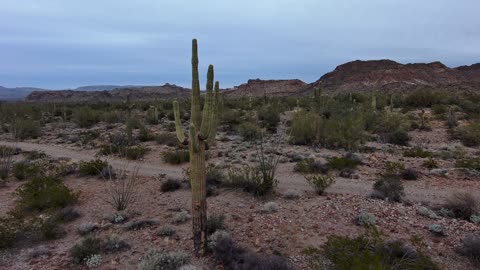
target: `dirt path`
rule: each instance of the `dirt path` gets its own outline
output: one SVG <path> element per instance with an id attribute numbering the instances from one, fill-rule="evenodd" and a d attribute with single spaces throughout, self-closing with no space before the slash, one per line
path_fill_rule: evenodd
<path id="1" fill-rule="evenodd" d="M 89 160 L 95 157 L 96 150 L 88 150 L 80 151 L 59 146 L 24 142 L 13 143 L 0 141 L 0 145 L 15 146 L 25 151 L 40 151 L 50 156 L 58 158 L 63 157 L 71 158 L 74 161 Z M 157 165 L 150 162 L 129 162 L 123 159 L 109 157 L 107 160 L 114 168 L 132 170 L 138 167 L 140 175 L 147 176 L 157 176 L 160 174 L 166 174 L 167 176 L 179 178 L 182 177 L 182 169 L 186 166 L 174 166 L 159 162 Z M 405 183 L 405 192 L 409 200 L 416 202 L 423 202 L 427 201 L 435 203 L 440 203 L 453 192 L 458 191 L 473 191 L 460 188 L 456 189 L 449 188 L 445 189 L 432 188 L 424 181 L 409 181 Z M 301 175 L 292 172 L 291 166 L 281 164 L 277 173 L 277 178 L 279 181 L 279 190 L 282 194 L 288 190 L 294 190 L 300 192 L 312 189 L 306 183 Z M 366 196 L 371 192 L 373 182 L 361 178 L 356 180 L 337 177 L 336 182 L 328 191 L 332 193 L 365 195 Z M 480 191 L 476 190 L 474 194 L 480 197 Z"/>

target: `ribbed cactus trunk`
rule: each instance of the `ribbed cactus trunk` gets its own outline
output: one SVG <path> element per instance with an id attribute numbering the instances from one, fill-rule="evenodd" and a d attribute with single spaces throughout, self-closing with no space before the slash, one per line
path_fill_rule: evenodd
<path id="1" fill-rule="evenodd" d="M 197 256 L 202 256 L 206 254 L 207 240 L 207 213 L 206 190 L 206 173 L 205 154 L 209 144 L 215 138 L 217 123 L 217 114 L 219 83 L 215 82 L 215 92 L 213 87 L 214 75 L 213 65 L 208 66 L 205 102 L 203 112 L 201 111 L 200 96 L 200 88 L 198 70 L 197 40 L 193 38 L 192 43 L 192 77 L 191 120 L 188 138 L 185 136 L 181 125 L 179 105 L 177 101 L 174 102 L 174 113 L 177 138 L 181 143 L 189 145 L 190 163 L 190 176 L 192 195 L 192 214 L 193 236 L 195 252 Z"/>

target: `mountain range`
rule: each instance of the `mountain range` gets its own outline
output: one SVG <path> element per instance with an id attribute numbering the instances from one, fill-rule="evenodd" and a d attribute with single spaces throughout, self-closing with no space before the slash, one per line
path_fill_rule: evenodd
<path id="1" fill-rule="evenodd" d="M 449 90 L 454 91 L 459 90 L 480 91 L 480 63 L 467 66 L 462 66 L 455 68 L 451 68 L 439 62 L 425 63 L 402 64 L 391 60 L 375 60 L 363 61 L 357 60 L 337 66 L 334 70 L 322 76 L 316 82 L 306 83 L 298 79 L 284 80 L 266 80 L 254 79 L 233 88 L 224 89 L 220 92 L 227 97 L 256 96 L 284 96 L 309 94 L 316 88 L 320 88 L 323 92 L 329 93 L 385 91 L 390 92 L 409 91 L 421 88 Z M 29 102 L 79 102 L 102 101 L 143 100 L 180 97 L 188 97 L 190 89 L 185 88 L 171 84 L 161 86 L 103 85 L 82 86 L 72 90 L 49 90 L 29 87 L 15 88 L 0 87 L 0 100 L 19 100 L 23 99 Z"/>

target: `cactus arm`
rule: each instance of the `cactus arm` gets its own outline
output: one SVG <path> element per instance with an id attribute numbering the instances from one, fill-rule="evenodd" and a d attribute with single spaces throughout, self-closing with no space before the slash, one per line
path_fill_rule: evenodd
<path id="1" fill-rule="evenodd" d="M 215 138 L 218 124 L 219 104 L 219 83 L 220 82 L 216 81 L 215 86 L 215 88 L 213 96 L 213 102 L 212 113 L 211 119 L 210 128 L 207 140 L 211 143 L 212 143 Z"/>
<path id="2" fill-rule="evenodd" d="M 201 116 L 200 112 L 201 107 L 200 102 L 200 86 L 199 82 L 198 63 L 198 57 L 197 40 L 193 38 L 192 43 L 192 61 L 191 59 L 192 65 L 192 89 L 191 112 L 191 117 L 192 121 L 195 126 L 200 127 L 201 123 Z"/>
<path id="3" fill-rule="evenodd" d="M 174 112 L 175 123 L 176 133 L 177 139 L 183 144 L 187 144 L 188 142 L 188 141 L 184 134 L 180 119 L 180 113 L 178 100 L 173 102 Z"/>
<path id="4" fill-rule="evenodd" d="M 196 129 L 194 125 L 192 124 L 190 124 L 189 132 L 190 142 L 192 148 L 194 152 L 198 152 L 199 151 L 199 147 L 196 134 Z"/>
<path id="5" fill-rule="evenodd" d="M 207 75 L 206 93 L 205 104 L 203 110 L 202 122 L 200 130 L 200 138 L 201 140 L 205 140 L 208 136 L 210 133 L 213 111 L 212 112 L 214 100 L 213 93 L 213 87 L 214 69 L 212 65 L 209 65 Z"/>

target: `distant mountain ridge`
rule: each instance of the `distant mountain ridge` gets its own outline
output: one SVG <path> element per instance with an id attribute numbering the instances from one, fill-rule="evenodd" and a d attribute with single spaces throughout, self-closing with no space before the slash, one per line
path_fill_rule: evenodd
<path id="1" fill-rule="evenodd" d="M 317 81 L 308 84 L 298 79 L 284 80 L 263 80 L 259 79 L 249 80 L 245 83 L 231 88 L 222 90 L 221 94 L 227 97 L 258 96 L 290 96 L 310 94 L 316 87 L 327 93 L 364 92 L 379 91 L 400 92 L 423 88 L 449 90 L 454 91 L 459 90 L 480 91 L 480 63 L 454 68 L 448 67 L 440 62 L 403 64 L 390 60 L 384 59 L 364 61 L 358 60 L 339 65 L 332 71 L 320 77 Z M 79 87 L 73 90 L 65 90 L 55 91 L 29 87 L 11 88 L 0 87 L 0 100 L 12 100 L 25 98 L 28 102 L 51 102 L 120 101 L 128 99 L 133 100 L 142 100 L 164 98 L 184 97 L 188 95 L 190 89 L 168 84 L 162 86 L 108 85 L 95 85 Z"/>

